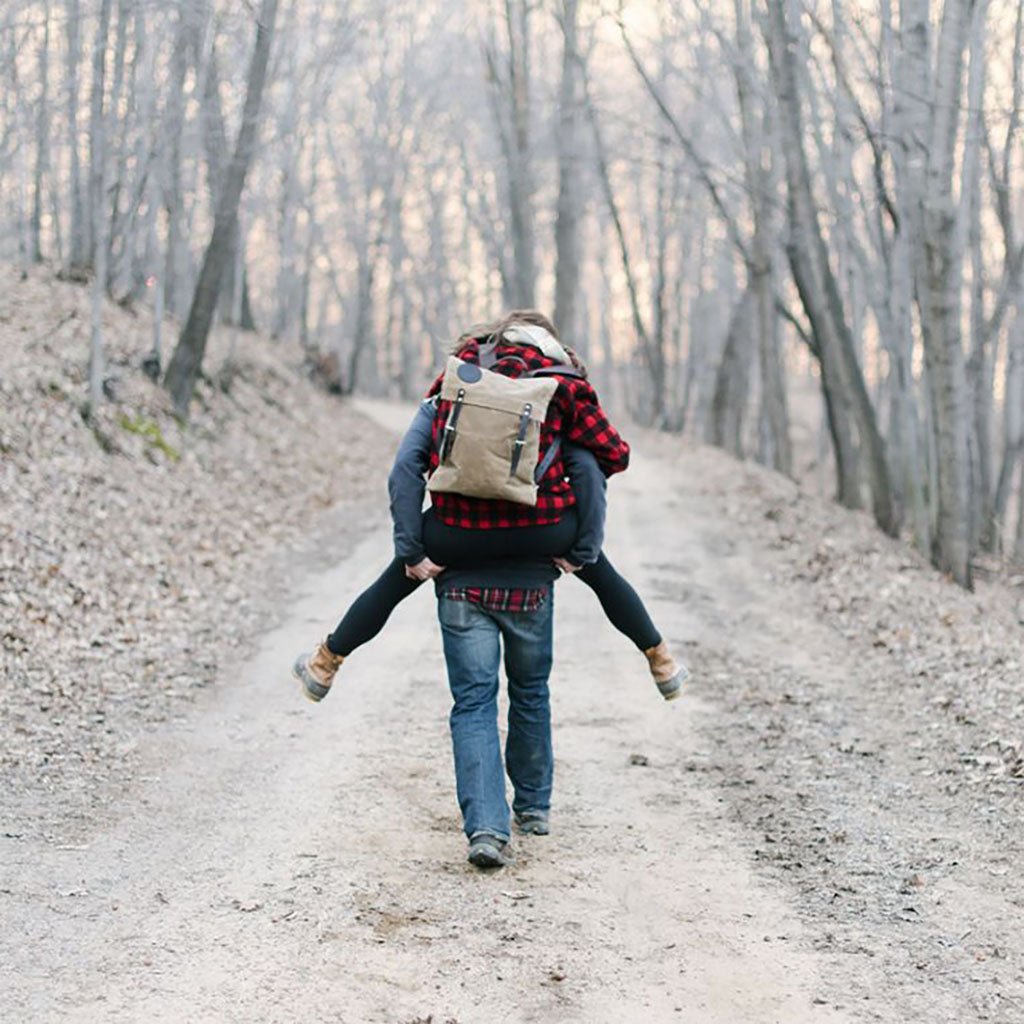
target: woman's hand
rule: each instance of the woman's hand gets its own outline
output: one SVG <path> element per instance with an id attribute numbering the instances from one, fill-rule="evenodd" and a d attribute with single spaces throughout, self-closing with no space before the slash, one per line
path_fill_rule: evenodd
<path id="1" fill-rule="evenodd" d="M 573 574 L 580 570 L 581 566 L 575 565 L 564 558 L 559 556 L 552 559 L 558 569 L 565 574 Z"/>
<path id="2" fill-rule="evenodd" d="M 420 562 L 413 566 L 405 566 L 405 574 L 408 578 L 419 581 L 424 581 L 438 576 L 447 567 L 438 565 L 430 560 L 428 557 L 424 557 Z"/>

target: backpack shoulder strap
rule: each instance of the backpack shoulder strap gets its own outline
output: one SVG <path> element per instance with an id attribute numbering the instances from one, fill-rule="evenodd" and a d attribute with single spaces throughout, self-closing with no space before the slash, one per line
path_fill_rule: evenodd
<path id="1" fill-rule="evenodd" d="M 561 437 L 556 435 L 543 457 L 538 463 L 534 475 L 534 482 L 539 484 L 559 454 L 561 447 Z"/>
<path id="2" fill-rule="evenodd" d="M 498 339 L 493 337 L 488 342 L 478 341 L 478 350 L 479 364 L 482 368 L 489 369 L 497 362 L 497 351 Z"/>

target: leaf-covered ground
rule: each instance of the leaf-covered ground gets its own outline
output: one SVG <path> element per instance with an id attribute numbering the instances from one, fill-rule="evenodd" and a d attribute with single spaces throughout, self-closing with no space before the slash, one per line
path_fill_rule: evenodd
<path id="1" fill-rule="evenodd" d="M 764 873 L 782 883 L 814 933 L 813 948 L 834 955 L 833 993 L 862 1019 L 892 1021 L 1024 1020 L 1024 944 L 1018 922 L 1024 900 L 1020 867 L 1024 841 L 1024 580 L 1014 576 L 982 581 L 973 595 L 946 581 L 906 544 L 881 536 L 868 516 L 850 513 L 759 467 L 737 465 L 710 451 L 677 451 L 663 438 L 646 438 L 648 447 L 693 482 L 671 500 L 688 541 L 665 559 L 664 571 L 697 625 L 699 674 L 694 689 L 711 700 L 698 724 L 708 743 L 706 755 L 686 763 L 721 788 L 734 817 L 748 828 L 749 852 Z"/>
<path id="2" fill-rule="evenodd" d="M 309 531 L 319 529 L 327 553 L 332 533 L 365 527 L 363 499 L 380 484 L 368 471 L 383 457 L 380 436 L 345 404 L 317 389 L 304 373 L 300 349 L 240 333 L 229 365 L 230 331 L 214 331 L 188 427 L 174 418 L 168 396 L 139 367 L 151 347 L 152 315 L 108 306 L 105 315 L 110 399 L 90 424 L 83 417 L 88 346 L 88 290 L 39 272 L 24 280 L 7 267 L 0 272 L 0 727 L 0 769 L 5 798 L 40 826 L 38 793 L 65 793 L 60 815 L 92 816 L 104 780 L 131 778 L 134 750 L 146 732 L 185 710 L 202 689 L 244 658 L 254 635 L 276 611 L 293 550 L 311 548 Z M 174 345 L 174 326 L 168 321 L 164 344 Z M 331 507 L 336 518 L 325 528 L 322 513 Z"/>

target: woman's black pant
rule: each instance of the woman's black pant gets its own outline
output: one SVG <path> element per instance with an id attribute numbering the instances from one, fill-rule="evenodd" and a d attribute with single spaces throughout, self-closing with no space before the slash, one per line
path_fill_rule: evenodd
<path id="1" fill-rule="evenodd" d="M 521 557 L 551 557 L 564 555 L 572 547 L 577 525 L 575 512 L 569 510 L 555 525 L 475 530 L 447 526 L 428 509 L 423 518 L 423 539 L 428 555 L 436 564 L 448 566 L 472 566 L 491 561 Z M 345 656 L 375 637 L 382 629 L 394 608 L 424 582 L 406 577 L 404 562 L 396 557 L 372 585 L 354 601 L 335 630 L 327 639 L 327 646 L 334 653 Z M 660 644 L 662 639 L 638 594 L 602 552 L 597 561 L 581 568 L 575 575 L 593 590 L 611 624 L 630 639 L 641 651 Z"/>

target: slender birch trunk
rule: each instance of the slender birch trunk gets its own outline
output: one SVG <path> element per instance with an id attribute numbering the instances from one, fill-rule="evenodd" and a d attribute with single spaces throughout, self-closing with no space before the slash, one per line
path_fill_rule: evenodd
<path id="1" fill-rule="evenodd" d="M 923 554 L 932 555 L 933 519 L 929 505 L 931 469 L 930 458 L 931 446 L 922 434 L 921 409 L 917 397 L 914 370 L 914 255 L 921 239 L 921 212 L 918 198 L 923 192 L 924 157 L 927 145 L 929 42 L 927 0 L 900 0 L 899 37 L 893 31 L 891 10 L 883 11 L 883 49 L 892 68 L 894 96 L 891 121 L 892 157 L 896 185 L 893 233 L 889 257 L 889 305 L 892 327 L 889 346 L 892 413 L 890 432 L 896 466 L 910 513 L 915 542 Z"/>
<path id="2" fill-rule="evenodd" d="M 1015 565 L 1024 567 L 1024 461 L 1022 461 L 1018 491 L 1018 505 L 1013 560 Z"/>
<path id="3" fill-rule="evenodd" d="M 997 540 L 1002 538 L 1006 515 L 1016 470 L 1024 445 L 1024 316 L 1019 305 L 1009 328 L 1003 383 L 1003 449 L 993 505 L 994 531 Z"/>
<path id="4" fill-rule="evenodd" d="M 504 0 L 503 26 L 508 50 L 500 55 L 494 43 L 485 50 L 490 93 L 503 159 L 505 206 L 508 237 L 513 259 L 504 279 L 506 303 L 520 308 L 533 306 L 536 280 L 534 218 L 534 193 L 531 110 L 531 15 L 533 8 L 529 0 Z"/>
<path id="5" fill-rule="evenodd" d="M 185 118 L 185 84 L 188 67 L 189 40 L 193 32 L 192 23 L 193 13 L 189 7 L 182 5 L 178 12 L 171 62 L 167 104 L 164 120 L 166 125 L 164 165 L 166 169 L 166 181 L 162 190 L 167 216 L 166 264 L 162 277 L 165 309 L 173 316 L 180 313 L 180 273 L 185 236 L 184 227 L 184 205 L 182 175 L 182 149 Z"/>

